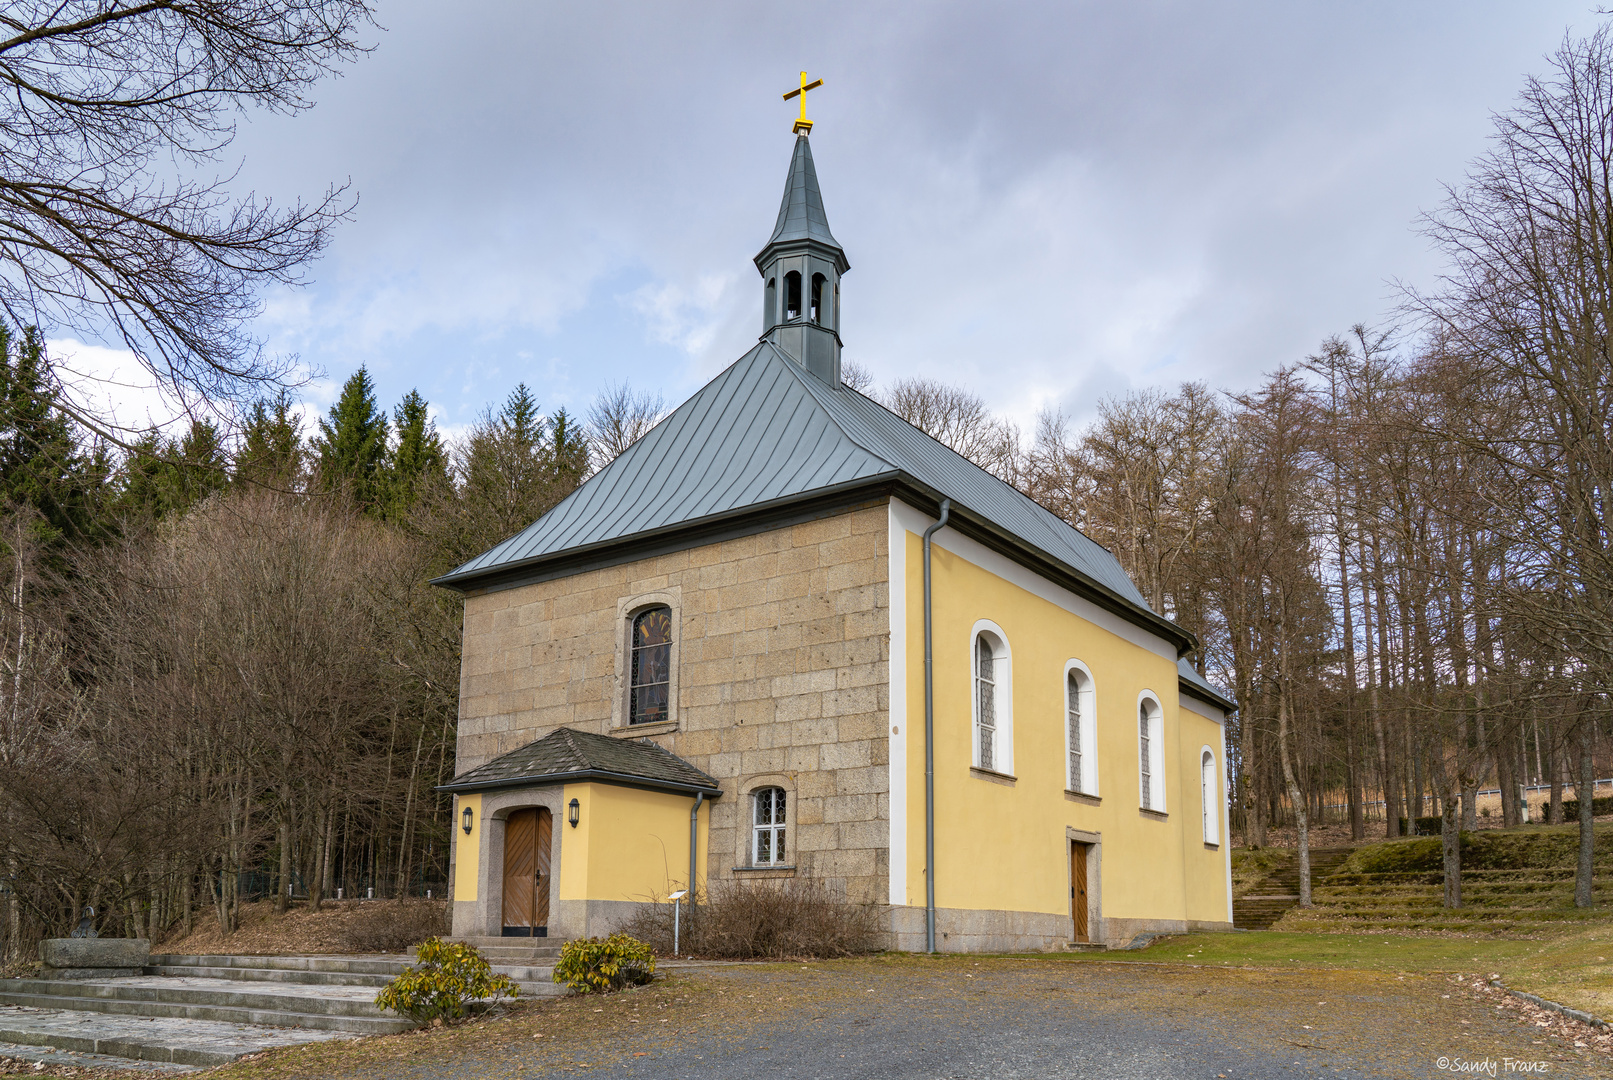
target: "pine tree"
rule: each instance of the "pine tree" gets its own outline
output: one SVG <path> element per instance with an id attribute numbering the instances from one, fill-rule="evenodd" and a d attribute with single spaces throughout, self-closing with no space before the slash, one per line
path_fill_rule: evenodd
<path id="1" fill-rule="evenodd" d="M 574 423 L 565 409 L 561 407 L 550 422 L 549 464 L 552 470 L 551 482 L 556 489 L 569 493 L 589 474 L 590 446 L 586 431 L 583 427 Z"/>
<path id="2" fill-rule="evenodd" d="M 227 475 L 227 459 L 216 426 L 206 421 L 194 420 L 183 438 L 164 442 L 156 431 L 149 432 L 138 441 L 127 456 L 123 469 L 122 489 L 115 505 L 122 517 L 143 521 L 154 521 L 175 512 L 183 512 L 225 486 Z"/>
<path id="3" fill-rule="evenodd" d="M 424 484 L 447 484 L 447 455 L 434 424 L 429 417 L 428 402 L 415 390 L 411 390 L 393 412 L 398 440 L 391 456 L 387 516 L 394 520 L 401 519 L 415 505 Z"/>
<path id="4" fill-rule="evenodd" d="M 64 539 L 88 539 L 98 534 L 101 486 L 105 476 L 104 455 L 85 452 L 79 431 L 60 406 L 59 389 L 52 375 L 42 339 L 34 326 L 25 329 L 20 339 L 0 320 L 0 502 L 14 509 L 30 508 L 39 515 L 34 527 L 39 539 L 48 544 Z"/>
<path id="5" fill-rule="evenodd" d="M 283 490 L 293 489 L 302 478 L 305 460 L 296 417 L 292 413 L 293 402 L 288 392 L 282 389 L 273 399 L 256 401 L 247 415 L 243 440 L 233 462 L 235 479 L 239 482 L 250 483 Z"/>
<path id="6" fill-rule="evenodd" d="M 358 507 L 372 512 L 381 508 L 386 492 L 386 470 L 388 422 L 386 414 L 377 407 L 373 384 L 365 368 L 361 367 L 345 383 L 339 400 L 330 410 L 328 419 L 319 421 L 321 435 L 312 443 L 318 455 L 321 481 L 330 487 L 345 486 Z"/>

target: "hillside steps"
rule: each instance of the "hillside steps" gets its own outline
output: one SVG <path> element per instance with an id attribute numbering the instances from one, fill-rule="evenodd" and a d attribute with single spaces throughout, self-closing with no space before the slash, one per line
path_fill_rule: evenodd
<path id="1" fill-rule="evenodd" d="M 142 976 L 88 980 L 0 979 L 0 1042 L 41 1048 L 41 1053 L 99 1054 L 178 1066 L 204 1067 L 221 1064 L 260 1050 L 328 1039 L 401 1032 L 415 1027 L 412 1021 L 374 1006 L 376 993 L 411 964 L 408 955 L 373 957 L 187 955 L 155 954 Z M 555 997 L 568 991 L 552 982 L 553 962 L 529 949 L 493 959 L 494 971 L 514 980 L 522 997 Z"/>
<path id="2" fill-rule="evenodd" d="M 1613 832 L 1598 834 L 1594 858 L 1594 908 L 1580 910 L 1572 904 L 1578 836 L 1573 828 L 1528 826 L 1515 831 L 1463 835 L 1462 907 L 1445 908 L 1439 839 L 1389 841 L 1347 870 L 1339 870 L 1315 885 L 1312 909 L 1289 909 L 1278 929 L 1301 931 L 1389 932 L 1404 931 L 1523 936 L 1554 932 L 1605 918 L 1606 905 L 1613 900 Z"/>
<path id="3" fill-rule="evenodd" d="M 1234 898 L 1234 926 L 1240 929 L 1266 930 L 1299 904 L 1300 878 L 1297 851 L 1280 866 L 1274 869 L 1246 895 Z M 1349 857 L 1354 848 L 1314 848 L 1310 851 L 1311 877 L 1313 899 L 1321 883 L 1326 881 Z"/>

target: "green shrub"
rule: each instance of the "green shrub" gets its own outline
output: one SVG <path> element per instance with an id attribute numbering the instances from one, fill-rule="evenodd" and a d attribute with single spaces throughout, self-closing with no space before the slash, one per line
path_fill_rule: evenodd
<path id="1" fill-rule="evenodd" d="M 653 978 L 656 963 L 650 946 L 624 933 L 616 933 L 605 939 L 593 938 L 568 941 L 562 948 L 561 956 L 553 971 L 553 978 L 556 983 L 564 983 L 577 993 L 612 992 L 633 985 L 648 984 Z"/>
<path id="2" fill-rule="evenodd" d="M 1613 795 L 1604 797 L 1593 797 L 1591 804 L 1593 816 L 1599 816 L 1613 814 Z M 1570 823 L 1578 820 L 1579 812 L 1579 803 L 1577 799 L 1564 799 L 1562 803 L 1563 819 L 1565 823 Z"/>
<path id="3" fill-rule="evenodd" d="M 464 1018 L 472 1009 L 488 1007 L 506 996 L 516 997 L 519 990 L 507 976 L 494 975 L 488 962 L 474 947 L 460 943 L 449 943 L 433 936 L 419 946 L 416 963 L 392 981 L 375 999 L 376 1006 L 408 1016 L 419 1023 Z"/>

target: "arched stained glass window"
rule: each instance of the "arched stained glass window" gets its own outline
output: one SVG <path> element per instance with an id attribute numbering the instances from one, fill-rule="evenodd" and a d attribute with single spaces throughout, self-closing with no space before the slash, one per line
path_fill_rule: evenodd
<path id="1" fill-rule="evenodd" d="M 654 607 L 640 613 L 633 620 L 632 639 L 629 724 L 639 724 L 659 722 L 669 719 L 670 654 L 672 637 L 671 612 L 668 607 Z"/>

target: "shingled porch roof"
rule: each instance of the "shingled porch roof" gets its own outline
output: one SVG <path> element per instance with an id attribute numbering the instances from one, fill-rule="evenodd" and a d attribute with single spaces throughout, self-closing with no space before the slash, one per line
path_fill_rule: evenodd
<path id="1" fill-rule="evenodd" d="M 712 799 L 722 795 L 718 781 L 649 740 L 611 737 L 562 727 L 539 739 L 501 755 L 435 789 L 458 794 L 516 787 L 547 786 L 572 782 L 595 781 L 688 795 L 703 793 Z"/>

